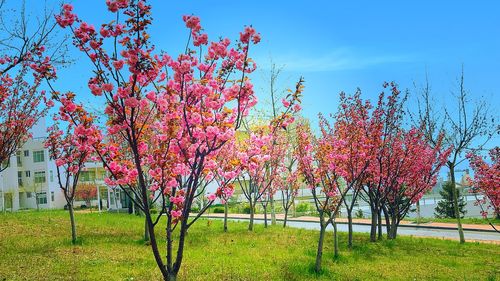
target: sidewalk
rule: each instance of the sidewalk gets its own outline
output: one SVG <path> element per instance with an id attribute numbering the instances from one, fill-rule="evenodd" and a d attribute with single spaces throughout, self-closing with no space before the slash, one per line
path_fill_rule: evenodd
<path id="1" fill-rule="evenodd" d="M 421 228 L 444 229 L 450 229 L 457 230 L 457 225 L 453 223 L 445 223 L 433 222 L 423 223 L 417 224 L 416 222 L 408 221 L 400 221 L 400 227 L 417 227 Z M 494 232 L 496 231 L 489 225 L 485 224 L 463 224 L 463 229 L 469 231 Z M 288 221 L 307 222 L 319 222 L 319 218 L 311 216 L 299 216 L 301 217 L 288 218 Z M 233 219 L 249 219 L 250 215 L 248 214 L 228 214 L 228 218 Z M 371 225 L 371 219 L 359 219 L 355 218 L 357 219 L 353 219 L 353 224 L 364 225 Z M 206 213 L 201 217 L 218 218 L 223 218 L 225 214 L 217 213 L 212 213 L 208 214 Z M 347 224 L 347 218 L 337 218 L 336 223 Z M 284 218 L 284 214 L 276 214 L 276 219 L 281 222 Z M 261 220 L 265 219 L 263 214 L 255 214 L 255 219 Z M 496 229 L 500 229 L 500 225 L 495 225 Z M 268 214 L 268 220 L 270 220 L 270 214 Z M 383 226 L 385 223 L 383 220 Z"/>

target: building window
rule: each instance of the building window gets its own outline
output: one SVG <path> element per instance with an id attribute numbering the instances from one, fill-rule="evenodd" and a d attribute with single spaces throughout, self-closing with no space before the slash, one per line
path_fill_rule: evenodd
<path id="1" fill-rule="evenodd" d="M 25 171 L 25 177 L 30 177 L 30 171 L 28 170 L 29 171 Z"/>
<path id="2" fill-rule="evenodd" d="M 87 182 L 92 180 L 93 178 L 90 171 L 82 171 L 80 174 L 79 180 L 81 180 L 83 182 Z"/>
<path id="3" fill-rule="evenodd" d="M 33 159 L 34 163 L 37 163 L 44 162 L 44 151 L 42 150 L 40 151 L 33 151 Z"/>
<path id="4" fill-rule="evenodd" d="M 45 171 L 38 171 L 34 173 L 35 183 L 45 183 L 46 181 L 45 175 Z"/>
<path id="5" fill-rule="evenodd" d="M 53 191 L 51 193 L 51 200 L 52 202 L 55 201 L 55 195 Z"/>
<path id="6" fill-rule="evenodd" d="M 22 175 L 22 171 L 18 171 L 18 184 L 21 188 L 23 186 Z"/>
<path id="7" fill-rule="evenodd" d="M 24 150 L 24 157 L 29 157 L 29 150 Z"/>
<path id="8" fill-rule="evenodd" d="M 53 170 L 50 170 L 50 182 L 53 182 L 54 180 Z"/>
<path id="9" fill-rule="evenodd" d="M 37 193 L 37 198 L 38 204 L 47 204 L 47 196 L 46 192 L 40 192 L 42 193 Z"/>
<path id="10" fill-rule="evenodd" d="M 26 198 L 31 198 L 32 197 L 32 193 L 31 192 L 27 192 L 26 196 L 28 197 Z"/>
<path id="11" fill-rule="evenodd" d="M 22 167 L 21 151 L 17 151 L 16 155 L 17 161 L 17 165 L 18 167 Z"/>

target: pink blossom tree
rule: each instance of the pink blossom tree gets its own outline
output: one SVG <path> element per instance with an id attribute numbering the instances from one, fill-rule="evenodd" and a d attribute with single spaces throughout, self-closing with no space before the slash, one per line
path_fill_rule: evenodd
<path id="1" fill-rule="evenodd" d="M 320 273 L 323 250 L 323 245 L 326 228 L 331 222 L 334 226 L 335 254 L 338 255 L 338 245 L 336 237 L 336 228 L 335 219 L 348 189 L 340 187 L 340 178 L 346 174 L 341 167 L 335 165 L 335 158 L 346 160 L 341 154 L 338 154 L 340 148 L 344 145 L 342 141 L 328 138 L 322 123 L 322 137 L 316 140 L 307 124 L 298 124 L 297 131 L 298 144 L 296 152 L 299 170 L 305 182 L 310 189 L 313 196 L 315 206 L 319 215 L 320 223 L 320 231 L 315 266 L 315 271 Z"/>
<path id="2" fill-rule="evenodd" d="M 401 127 L 404 114 L 403 105 L 407 97 L 401 97 L 400 92 L 395 83 L 384 83 L 383 87 L 390 90 L 389 96 L 384 92 L 380 93 L 376 106 L 371 112 L 368 129 L 374 151 L 372 153 L 373 160 L 369 164 L 366 182 L 363 186 L 364 189 L 362 198 L 370 205 L 371 213 L 371 221 L 370 241 L 375 242 L 377 239 L 377 230 L 378 232 L 378 239 L 382 239 L 382 214 L 389 190 L 386 187 L 385 181 L 386 179 L 385 175 L 389 173 L 387 170 L 392 168 L 387 164 L 397 162 L 399 155 L 391 153 L 392 144 L 397 141 L 397 137 Z"/>
<path id="3" fill-rule="evenodd" d="M 15 153 L 20 146 L 30 137 L 29 131 L 38 120 L 46 115 L 48 108 L 42 104 L 46 101 L 45 92 L 41 90 L 42 82 L 46 79 L 56 79 L 56 73 L 53 65 L 63 54 L 55 45 L 60 45 L 53 36 L 55 24 L 50 14 L 45 14 L 34 24 L 25 17 L 25 7 L 13 14 L 5 12 L 9 10 L 4 1 L 0 1 L 0 17 L 2 24 L 0 28 L 0 48 L 1 52 L 0 59 L 0 163 L 2 163 Z M 0 172 L 4 170 L 6 166 L 0 167 Z M 11 22 L 8 17 L 12 17 Z"/>
<path id="4" fill-rule="evenodd" d="M 407 132 L 403 131 L 397 133 L 390 146 L 385 148 L 391 151 L 382 153 L 391 154 L 392 161 L 388 162 L 384 162 L 386 166 L 384 172 L 382 183 L 386 192 L 386 201 L 384 207 L 387 211 L 388 216 L 386 224 L 388 228 L 387 235 L 388 239 L 395 239 L 400 221 L 406 216 L 410 209 L 411 205 L 419 201 L 425 193 L 431 190 L 435 185 L 438 172 L 445 163 L 450 153 L 450 149 L 442 150 L 442 137 L 433 148 L 426 142 L 425 138 L 417 129 L 413 128 Z"/>
<path id="5" fill-rule="evenodd" d="M 238 157 L 237 148 L 235 142 L 237 140 L 233 139 L 229 140 L 227 144 L 222 147 L 219 151 L 216 158 L 217 163 L 217 167 L 214 172 L 214 182 L 218 185 L 216 195 L 224 205 L 224 222 L 223 226 L 224 232 L 228 231 L 227 221 L 228 219 L 228 203 L 234 192 L 234 182 L 236 178 L 241 172 L 241 168 L 240 161 Z"/>
<path id="6" fill-rule="evenodd" d="M 106 180 L 108 185 L 120 187 L 145 214 L 150 236 L 151 247 L 157 265 L 165 280 L 175 280 L 182 264 L 187 231 L 216 199 L 218 194 L 208 194 L 209 203 L 191 220 L 189 215 L 194 199 L 205 195 L 205 182 L 213 177 L 218 152 L 230 139 L 256 101 L 248 74 L 254 71 L 256 66 L 249 56 L 250 46 L 260 41 L 260 35 L 251 27 L 246 27 L 233 48 L 228 38 L 209 43 L 207 34 L 203 33 L 199 19 L 194 16 L 184 16 L 183 20 L 190 32 L 186 51 L 175 58 L 156 50 L 147 31 L 152 22 L 150 5 L 144 1 L 108 0 L 107 9 L 116 16 L 116 20 L 102 25 L 98 31 L 91 25 L 79 19 L 73 12 L 72 6 L 66 4 L 57 19 L 60 26 L 71 30 L 75 46 L 88 56 L 95 70 L 89 80 L 88 85 L 91 92 L 106 102 L 106 130 L 113 142 L 103 142 L 96 146 L 96 152 L 111 176 Z M 154 227 L 164 218 L 165 223 L 166 253 L 162 258 Z M 161 210 L 155 217 L 150 213 L 150 199 L 157 200 Z M 174 241 L 173 233 L 177 229 L 179 233 L 178 239 Z M 146 175 L 150 176 L 150 181 L 146 182 Z"/>
<path id="7" fill-rule="evenodd" d="M 80 173 L 94 150 L 94 146 L 101 141 L 101 134 L 99 130 L 93 123 L 93 118 L 84 111 L 81 105 L 75 105 L 74 100 L 75 94 L 68 93 L 63 96 L 58 98 L 61 104 L 59 117 L 55 117 L 56 122 L 60 121 L 65 122 L 66 128 L 62 130 L 57 122 L 49 130 L 49 136 L 45 142 L 45 147 L 49 149 L 49 154 L 51 158 L 55 160 L 57 177 L 59 186 L 63 192 L 68 208 L 70 217 L 72 238 L 72 243 L 75 244 L 77 239 L 76 226 L 74 216 L 74 200 L 77 190 Z"/>
<path id="8" fill-rule="evenodd" d="M 262 127 L 258 128 L 253 132 L 247 127 L 248 137 L 237 143 L 240 152 L 238 156 L 242 165 L 241 172 L 237 178 L 237 182 L 240 186 L 245 197 L 248 201 L 250 209 L 250 215 L 249 230 L 253 231 L 255 208 L 258 201 L 265 206 L 272 198 L 276 190 L 273 185 L 273 181 L 278 177 L 278 168 L 284 156 L 285 150 L 283 145 L 286 143 L 277 141 L 279 137 L 280 131 L 285 130 L 295 121 L 294 115 L 301 110 L 300 104 L 304 80 L 300 78 L 295 87 L 294 91 L 290 90 L 291 93 L 286 97 L 282 99 L 283 109 L 281 112 L 275 114 L 268 124 Z M 266 218 L 265 222 L 267 227 L 267 211 L 265 207 L 265 212 Z"/>
<path id="9" fill-rule="evenodd" d="M 278 178 L 274 181 L 275 189 L 281 193 L 281 201 L 284 212 L 283 227 L 286 227 L 290 209 L 294 203 L 295 198 L 298 194 L 298 191 L 301 185 L 300 176 L 297 163 L 297 159 L 295 156 L 295 150 L 297 149 L 296 134 L 296 129 L 291 127 L 281 135 L 281 139 L 280 141 L 284 147 L 284 158 L 280 162 L 277 170 Z"/>
<path id="10" fill-rule="evenodd" d="M 479 198 L 477 203 L 481 206 L 483 218 L 488 216 L 488 209 L 492 209 L 493 213 L 496 217 L 500 217 L 500 147 L 496 147 L 488 151 L 489 153 L 490 163 L 486 162 L 482 157 L 474 153 L 470 153 L 467 155 L 470 165 L 474 172 L 474 179 L 472 180 L 473 192 L 482 194 L 484 198 Z M 482 205 L 487 205 L 485 210 Z M 492 223 L 489 224 L 496 230 Z"/>
<path id="11" fill-rule="evenodd" d="M 238 144 L 238 157 L 242 168 L 236 180 L 249 204 L 250 212 L 250 216 L 248 230 L 253 232 L 255 209 L 257 204 L 266 193 L 270 187 L 272 183 L 270 180 L 266 181 L 266 168 L 272 164 L 276 165 L 276 161 L 271 161 L 271 136 L 263 132 L 263 129 L 258 132 L 251 133 L 249 137 Z"/>
<path id="12" fill-rule="evenodd" d="M 352 248 L 353 233 L 352 226 L 352 212 L 368 176 L 368 170 L 370 162 L 374 160 L 375 151 L 376 147 L 369 130 L 370 118 L 369 112 L 372 107 L 369 101 L 363 101 L 361 98 L 361 92 L 359 89 L 354 95 L 348 96 L 344 93 L 340 93 L 340 105 L 337 113 L 332 116 L 334 120 L 334 124 L 330 125 L 326 119 L 322 117 L 325 124 L 328 124 L 328 129 L 329 138 L 341 140 L 344 144 L 339 153 L 341 153 L 346 160 L 338 157 L 332 159 L 337 167 L 342 167 L 345 172 L 343 179 L 346 185 L 346 188 L 350 190 L 349 194 L 342 199 L 343 203 L 347 212 L 348 224 L 348 247 Z"/>

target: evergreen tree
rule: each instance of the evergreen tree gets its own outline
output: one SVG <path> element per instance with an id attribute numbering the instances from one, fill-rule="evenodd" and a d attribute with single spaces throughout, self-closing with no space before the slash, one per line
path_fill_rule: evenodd
<path id="1" fill-rule="evenodd" d="M 453 201 L 453 185 L 449 180 L 443 184 L 443 190 L 439 192 L 443 199 L 439 202 L 435 209 L 435 213 L 434 213 L 437 218 L 455 218 L 454 208 Z M 461 218 L 463 218 L 466 212 L 465 207 L 467 203 L 466 203 L 465 199 L 461 195 L 459 190 L 457 188 L 458 202 L 458 208 Z"/>

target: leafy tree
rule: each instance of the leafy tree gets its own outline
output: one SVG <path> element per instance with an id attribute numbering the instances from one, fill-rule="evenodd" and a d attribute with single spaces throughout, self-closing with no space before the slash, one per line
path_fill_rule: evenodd
<path id="1" fill-rule="evenodd" d="M 84 111 L 81 105 L 73 104 L 74 94 L 69 93 L 60 98 L 61 108 L 60 115 L 53 116 L 56 122 L 53 126 L 49 128 L 49 136 L 45 143 L 45 147 L 49 149 L 49 154 L 51 158 L 55 160 L 58 185 L 63 192 L 68 207 L 70 218 L 72 234 L 72 243 L 75 244 L 77 239 L 73 205 L 78 186 L 79 176 L 86 163 L 90 158 L 94 146 L 102 137 L 98 128 L 92 124 L 93 118 Z M 59 120 L 64 122 L 65 130 L 59 128 Z M 62 113 L 62 108 L 72 112 L 70 114 Z M 87 195 L 83 199 L 90 200 Z M 96 193 L 95 185 L 93 189 Z M 78 121 L 78 125 L 74 124 Z"/>
<path id="2" fill-rule="evenodd" d="M 189 215 L 195 199 L 206 195 L 206 181 L 213 179 L 217 156 L 221 148 L 232 138 L 249 111 L 257 102 L 249 75 L 257 67 L 249 56 L 249 47 L 260 42 L 260 35 L 248 25 L 233 46 L 228 38 L 209 43 L 207 34 L 203 33 L 199 18 L 195 16 L 184 16 L 183 20 L 190 32 L 186 49 L 176 57 L 172 57 L 156 48 L 148 31 L 152 23 L 151 6 L 145 1 L 106 1 L 107 8 L 117 20 L 100 25 L 100 30 L 78 18 L 71 5 L 65 4 L 60 14 L 56 18 L 59 25 L 71 31 L 74 45 L 88 57 L 93 67 L 88 84 L 90 90 L 97 100 L 104 100 L 106 104 L 106 132 L 108 141 L 95 145 L 95 152 L 102 161 L 110 177 L 105 179 L 107 185 L 121 188 L 145 215 L 149 233 L 152 253 L 164 280 L 176 280 L 183 261 L 187 231 L 223 192 L 208 195 L 208 203 L 193 219 Z M 155 228 L 159 223 L 164 231 L 165 245 L 161 246 Z M 152 201 L 161 207 L 154 217 L 150 211 Z M 62 114 L 73 115 L 68 105 L 61 109 Z M 161 249 L 166 249 L 163 258 Z M 80 125 L 77 119 L 74 126 Z"/>
<path id="3" fill-rule="evenodd" d="M 0 0 L 0 164 L 6 160 L 17 151 L 31 135 L 29 131 L 39 119 L 47 113 L 48 108 L 41 105 L 46 101 L 45 92 L 39 89 L 44 80 L 54 80 L 56 76 L 54 65 L 64 54 L 59 48 L 60 43 L 56 42 L 52 36 L 56 25 L 51 13 L 46 13 L 31 22 L 26 16 L 25 5 L 23 4 L 21 9 L 14 8 L 14 14 L 5 1 Z M 3 164 L 0 168 L 0 172 L 8 167 Z M 48 105 L 52 105 L 49 100 Z"/>
<path id="4" fill-rule="evenodd" d="M 435 216 L 439 218 L 456 218 L 455 214 L 454 203 L 453 190 L 453 186 L 452 182 L 448 181 L 443 184 L 443 190 L 439 192 L 443 199 L 443 200 L 439 201 L 435 209 Z M 457 190 L 458 200 L 458 210 L 462 219 L 467 211 L 464 209 L 466 205 L 466 201 L 460 194 L 459 190 Z"/>
<path id="5" fill-rule="evenodd" d="M 323 251 L 323 245 L 326 228 L 331 222 L 334 228 L 334 255 L 338 256 L 338 244 L 335 218 L 339 211 L 345 196 L 349 189 L 348 187 L 343 189 L 339 183 L 340 177 L 346 174 L 342 167 L 330 164 L 345 157 L 342 153 L 343 142 L 329 138 L 325 126 L 328 125 L 320 121 L 320 125 L 322 133 L 321 137 L 317 138 L 313 135 L 310 127 L 306 124 L 301 123 L 297 125 L 297 141 L 298 145 L 295 153 L 298 160 L 298 168 L 304 180 L 311 192 L 314 200 L 314 204 L 318 213 L 320 222 L 320 229 L 315 266 L 315 270 L 317 273 L 321 272 L 321 267 Z"/>
<path id="6" fill-rule="evenodd" d="M 472 153 L 467 156 L 474 171 L 473 190 L 474 192 L 483 194 L 486 197 L 477 200 L 482 209 L 482 215 L 486 218 L 488 214 L 487 210 L 492 209 L 495 216 L 500 217 L 500 147 L 497 146 L 489 151 L 489 157 L 491 161 L 490 165 L 479 155 Z M 482 207 L 486 204 L 486 210 Z M 500 132 L 500 125 L 499 130 Z"/>
<path id="7" fill-rule="evenodd" d="M 82 200 L 86 202 L 87 207 L 90 207 L 92 199 L 96 199 L 97 197 L 97 186 L 91 183 L 87 183 L 85 184 L 78 185 L 78 189 L 75 192 L 75 198 L 78 200 Z"/>
<path id="8" fill-rule="evenodd" d="M 431 88 L 428 82 L 422 90 L 421 97 L 418 102 L 418 112 L 415 119 L 417 124 L 426 137 L 428 142 L 431 146 L 435 146 L 440 136 L 444 133 L 444 146 L 453 147 L 446 164 L 449 170 L 452 184 L 452 186 L 456 186 L 455 168 L 468 158 L 463 155 L 469 152 L 481 149 L 491 138 L 494 134 L 498 134 L 499 130 L 495 124 L 495 119 L 488 111 L 489 107 L 487 101 L 483 99 L 478 100 L 475 102 L 469 99 L 469 93 L 466 89 L 464 83 L 464 73 L 462 68 L 461 75 L 458 80 L 458 90 L 452 92 L 455 103 L 448 99 L 446 106 L 441 109 L 435 110 L 435 103 L 432 99 Z M 456 207 L 455 214 L 460 241 L 460 243 L 464 243 L 465 239 L 462 224 L 460 218 L 459 211 Z M 458 206 L 458 193 L 454 190 L 454 206 Z M 444 115 L 440 113 L 444 111 Z"/>

